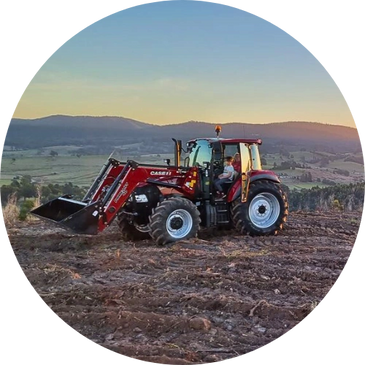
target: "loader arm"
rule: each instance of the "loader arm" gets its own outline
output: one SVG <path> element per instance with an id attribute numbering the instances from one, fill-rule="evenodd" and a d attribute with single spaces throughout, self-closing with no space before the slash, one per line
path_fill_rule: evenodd
<path id="1" fill-rule="evenodd" d="M 127 162 L 108 190 L 106 194 L 102 199 L 98 208 L 99 219 L 98 224 L 98 231 L 100 232 L 110 225 L 118 213 L 126 203 L 131 194 L 139 184 L 148 178 L 148 172 L 142 168 L 138 168 L 138 164 L 133 161 L 127 161 Z"/>

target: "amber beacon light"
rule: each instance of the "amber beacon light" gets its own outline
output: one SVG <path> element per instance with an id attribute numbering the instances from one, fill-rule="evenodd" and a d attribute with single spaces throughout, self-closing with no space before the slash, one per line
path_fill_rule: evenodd
<path id="1" fill-rule="evenodd" d="M 220 125 L 216 125 L 215 130 L 217 137 L 219 137 L 219 135 L 222 129 Z"/>

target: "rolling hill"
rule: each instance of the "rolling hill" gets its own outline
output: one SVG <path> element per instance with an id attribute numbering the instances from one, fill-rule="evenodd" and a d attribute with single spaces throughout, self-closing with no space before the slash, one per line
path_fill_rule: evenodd
<path id="1" fill-rule="evenodd" d="M 186 140 L 197 137 L 214 136 L 214 124 L 203 122 L 190 121 L 185 123 L 160 126 L 154 125 L 123 117 L 101 117 L 56 115 L 35 119 L 12 119 L 6 138 L 5 145 L 17 148 L 38 148 L 59 145 L 120 145 L 133 142 L 169 142 L 172 137 Z M 300 147 L 310 149 L 338 152 L 349 152 L 362 151 L 357 130 L 349 127 L 309 122 L 290 122 L 263 124 L 233 123 L 222 124 L 223 129 L 221 137 L 226 138 L 232 137 L 263 138 L 263 148 L 272 150 L 284 146 L 288 149 Z"/>

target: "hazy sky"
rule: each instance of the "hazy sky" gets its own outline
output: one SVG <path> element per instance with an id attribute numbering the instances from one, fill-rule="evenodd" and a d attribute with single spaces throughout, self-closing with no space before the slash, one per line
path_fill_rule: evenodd
<path id="1" fill-rule="evenodd" d="M 155 124 L 167 124 L 195 120 L 217 123 L 238 122 L 262 123 L 284 121 L 308 121 L 355 126 L 349 108 L 333 80 L 317 60 L 293 38 L 275 26 L 255 16 L 240 10 L 217 4 L 185 1 L 171 1 L 138 6 L 112 15 L 88 27 L 59 48 L 42 67 L 28 87 L 18 105 L 13 117 L 26 118 L 35 118 L 54 114 L 122 116 Z"/>

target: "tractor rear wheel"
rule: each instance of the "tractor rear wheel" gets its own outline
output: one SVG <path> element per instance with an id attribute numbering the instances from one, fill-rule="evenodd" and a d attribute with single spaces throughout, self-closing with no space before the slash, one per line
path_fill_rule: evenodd
<path id="1" fill-rule="evenodd" d="M 200 221 L 200 214 L 196 206 L 192 202 L 187 199 L 178 197 L 172 197 L 161 202 L 153 211 L 149 219 L 150 235 L 159 245 L 163 245 L 185 239 L 188 239 L 196 236 L 199 229 Z"/>
<path id="2" fill-rule="evenodd" d="M 121 235 L 124 240 L 129 241 L 148 239 L 150 238 L 150 236 L 148 232 L 148 225 L 142 226 L 141 227 L 134 224 L 127 215 L 123 214 L 118 217 L 118 225 L 121 231 Z"/>
<path id="3" fill-rule="evenodd" d="M 240 197 L 233 202 L 231 211 L 233 223 L 242 234 L 247 233 L 254 236 L 275 234 L 284 227 L 282 226 L 286 221 L 288 213 L 288 204 L 286 195 L 283 191 L 278 183 L 265 180 L 259 180 L 250 184 L 246 203 L 242 203 Z"/>

